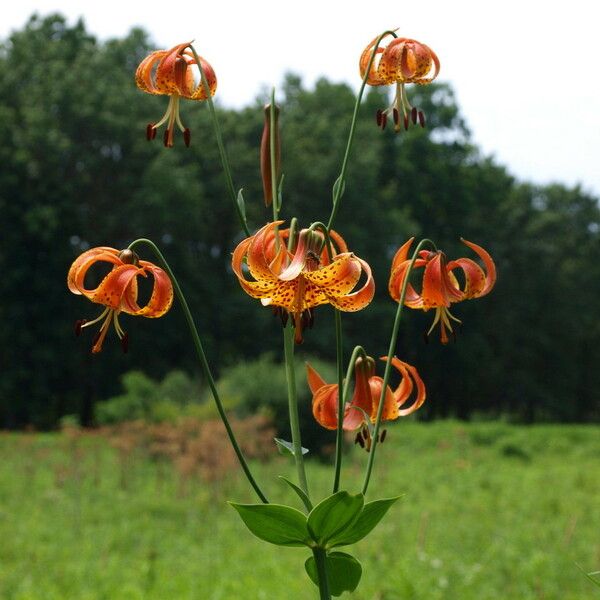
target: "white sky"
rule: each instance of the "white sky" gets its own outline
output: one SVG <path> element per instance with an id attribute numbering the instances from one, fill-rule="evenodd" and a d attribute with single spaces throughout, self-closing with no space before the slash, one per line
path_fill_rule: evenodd
<path id="1" fill-rule="evenodd" d="M 507 0 L 493 2 L 478 0 L 383 1 L 331 0 L 265 0 L 193 2 L 170 2 L 54 0 L 4 2 L 0 11 L 0 38 L 6 38 L 11 30 L 21 28 L 34 10 L 43 15 L 58 11 L 66 15 L 71 23 L 81 14 L 89 31 L 102 39 L 124 36 L 133 25 L 147 29 L 160 49 L 194 38 L 196 48 L 214 67 L 219 81 L 218 98 L 222 104 L 238 107 L 252 101 L 262 86 L 280 85 L 285 70 L 302 74 L 307 85 L 322 75 L 333 81 L 346 81 L 358 89 L 357 61 L 364 46 L 374 37 L 388 28 L 400 27 L 400 34 L 426 43 L 436 51 L 442 63 L 440 80 L 451 82 L 475 140 L 486 154 L 492 154 L 520 179 L 543 183 L 557 181 L 569 184 L 581 183 L 585 189 L 600 196 L 600 87 L 594 65 L 600 56 L 600 4 L 592 0 Z"/>

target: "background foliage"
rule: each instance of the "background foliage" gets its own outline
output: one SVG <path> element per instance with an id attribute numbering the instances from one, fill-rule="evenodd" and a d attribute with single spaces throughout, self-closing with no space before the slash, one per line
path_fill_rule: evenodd
<path id="1" fill-rule="evenodd" d="M 138 236 L 154 238 L 174 266 L 197 318 L 213 366 L 227 367 L 281 346 L 280 328 L 269 312 L 241 292 L 230 270 L 230 253 L 241 237 L 225 187 L 206 107 L 189 103 L 183 107 L 184 120 L 192 130 L 192 148 L 178 144 L 170 150 L 144 140 L 145 124 L 161 116 L 166 101 L 137 91 L 132 75 L 140 59 L 154 46 L 142 30 L 132 30 L 126 38 L 99 43 L 80 23 L 70 27 L 62 17 L 34 18 L 0 46 L 0 310 L 0 427 L 52 427 L 63 414 L 77 413 L 85 425 L 92 421 L 94 403 L 119 392 L 119 375 L 134 368 L 157 380 L 175 368 L 196 374 L 192 345 L 188 343 L 179 307 L 158 321 L 122 319 L 132 341 L 127 356 L 110 337 L 100 358 L 89 354 L 91 334 L 72 340 L 72 323 L 78 318 L 95 316 L 95 307 L 70 294 L 63 283 L 70 263 L 79 252 L 96 245 L 122 247 Z M 396 135 L 376 129 L 373 113 L 386 102 L 379 90 L 370 91 L 363 108 L 343 203 L 336 225 L 355 252 L 371 264 L 378 282 L 377 298 L 368 310 L 343 318 L 347 345 L 361 343 L 374 356 L 385 354 L 394 307 L 386 292 L 387 276 L 392 253 L 410 235 L 428 235 L 452 257 L 464 254 L 459 235 L 483 245 L 495 257 L 499 271 L 498 287 L 488 298 L 458 306 L 455 314 L 465 321 L 456 344 L 446 348 L 420 341 L 432 315 L 409 314 L 396 353 L 418 366 L 427 383 L 430 400 L 421 411 L 423 417 L 509 414 L 521 420 L 586 420 L 599 418 L 600 325 L 594 309 L 600 305 L 600 216 L 597 200 L 578 187 L 536 186 L 518 181 L 475 146 L 449 86 L 442 84 L 411 90 L 413 100 L 428 114 L 428 127 Z M 297 76 L 289 75 L 277 95 L 281 104 L 285 216 L 299 215 L 303 224 L 327 217 L 331 202 L 331 186 L 338 173 L 354 99 L 350 87 L 321 80 L 309 91 Z M 262 98 L 243 110 L 219 111 L 237 187 L 244 187 L 251 227 L 256 229 L 270 218 L 262 203 L 257 154 L 262 127 Z M 303 351 L 330 361 L 334 356 L 332 317 L 328 308 L 318 309 L 316 328 L 307 335 Z M 218 74 L 218 57 L 211 58 Z"/>

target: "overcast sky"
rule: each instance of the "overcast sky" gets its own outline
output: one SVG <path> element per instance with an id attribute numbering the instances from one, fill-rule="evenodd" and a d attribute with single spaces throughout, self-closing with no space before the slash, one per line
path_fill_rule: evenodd
<path id="1" fill-rule="evenodd" d="M 251 101 L 263 86 L 279 85 L 286 70 L 301 74 L 308 85 L 320 76 L 360 86 L 356 63 L 363 48 L 376 35 L 389 28 L 400 27 L 399 35 L 420 40 L 436 50 L 442 66 L 440 80 L 450 82 L 476 141 L 486 154 L 492 154 L 520 179 L 543 183 L 557 181 L 569 184 L 581 183 L 585 189 L 600 196 L 600 87 L 596 73 L 600 47 L 598 29 L 600 5 L 590 0 L 572 0 L 568 2 L 528 0 L 495 2 L 468 0 L 393 1 L 309 0 L 290 2 L 273 0 L 192 2 L 89 1 L 23 0 L 3 3 L 0 13 L 0 38 L 6 38 L 11 30 L 21 28 L 32 13 L 62 12 L 71 22 L 83 15 L 88 30 L 102 39 L 124 36 L 134 25 L 147 29 L 160 49 L 194 38 L 197 50 L 214 66 L 219 80 L 218 98 L 223 105 L 239 107 Z"/>

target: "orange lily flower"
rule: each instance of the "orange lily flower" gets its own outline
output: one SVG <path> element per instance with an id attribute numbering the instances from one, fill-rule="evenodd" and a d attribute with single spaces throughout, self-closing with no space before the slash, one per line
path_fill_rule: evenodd
<path id="1" fill-rule="evenodd" d="M 424 268 L 422 290 L 419 294 L 409 282 L 404 303 L 408 307 L 426 311 L 432 308 L 436 310 L 434 321 L 426 335 L 429 335 L 436 325 L 440 322 L 441 334 L 441 342 L 445 345 L 448 341 L 448 332 L 453 332 L 451 321 L 462 322 L 450 313 L 449 308 L 452 303 L 484 296 L 492 290 L 496 281 L 496 270 L 495 265 L 489 253 L 479 246 L 461 238 L 462 242 L 476 253 L 484 263 L 485 271 L 475 262 L 468 258 L 461 258 L 448 262 L 445 254 L 440 251 L 434 252 L 423 250 L 419 253 L 420 258 L 415 261 L 415 268 Z M 414 239 L 412 237 L 399 249 L 393 259 L 389 287 L 390 296 L 399 303 L 402 288 L 411 259 L 407 255 Z M 461 269 L 464 276 L 464 287 L 462 287 L 454 273 L 455 269 Z"/>
<path id="2" fill-rule="evenodd" d="M 118 318 L 121 312 L 137 316 L 156 318 L 165 314 L 172 305 L 173 291 L 171 280 L 162 269 L 150 262 L 139 259 L 135 253 L 128 249 L 120 251 L 109 247 L 97 247 L 84 252 L 74 261 L 69 271 L 67 281 L 69 290 L 75 294 L 83 295 L 93 302 L 104 305 L 106 307 L 98 317 L 91 321 L 81 320 L 76 322 L 75 331 L 78 336 L 82 329 L 104 320 L 93 342 L 92 353 L 100 352 L 107 333 L 112 323 L 122 344 L 123 350 L 127 351 L 128 336 L 121 327 Z M 112 270 L 105 276 L 97 287 L 89 289 L 85 286 L 85 278 L 89 268 L 99 262 L 113 264 Z M 154 279 L 154 285 L 150 298 L 145 306 L 140 307 L 137 301 L 138 293 L 137 276 L 147 277 L 149 273 Z"/>
<path id="3" fill-rule="evenodd" d="M 382 391 L 383 379 L 375 374 L 375 362 L 370 356 L 365 359 L 359 357 L 356 361 L 354 370 L 355 382 L 354 393 L 351 402 L 346 403 L 342 426 L 344 430 L 353 431 L 369 423 L 375 423 Z M 415 367 L 393 356 L 392 364 L 401 375 L 401 381 L 394 391 L 388 385 L 385 394 L 382 421 L 390 421 L 412 413 L 422 406 L 426 398 L 425 386 Z M 307 363 L 307 378 L 313 397 L 312 405 L 314 417 L 321 426 L 332 430 L 337 428 L 338 418 L 338 399 L 339 395 L 338 384 L 327 384 L 311 366 Z M 410 406 L 402 408 L 413 394 L 416 390 L 416 396 Z M 386 361 L 388 357 L 382 357 L 381 361 Z M 362 431 L 369 431 L 368 427 Z"/>
<path id="4" fill-rule="evenodd" d="M 150 54 L 141 62 L 136 71 L 135 78 L 138 88 L 145 92 L 155 95 L 166 95 L 170 97 L 167 109 L 163 116 L 158 122 L 148 124 L 146 132 L 149 141 L 155 138 L 157 129 L 165 123 L 168 123 L 163 137 L 165 147 L 172 147 L 174 126 L 177 125 L 183 134 L 185 145 L 189 147 L 191 139 L 191 131 L 182 124 L 179 112 L 180 97 L 199 101 L 206 100 L 208 96 L 204 87 L 195 58 L 189 49 L 191 42 L 179 44 L 168 50 L 155 51 Z M 215 94 L 217 83 L 216 75 L 211 65 L 199 56 L 202 69 L 206 77 L 210 91 L 210 97 Z"/>
<path id="5" fill-rule="evenodd" d="M 378 86 L 396 84 L 396 92 L 394 100 L 391 106 L 385 110 L 377 110 L 377 124 L 384 130 L 389 116 L 393 118 L 396 132 L 401 130 L 400 113 L 403 117 L 403 126 L 406 131 L 411 122 L 416 125 L 418 121 L 421 126 L 425 127 L 425 114 L 409 103 L 404 86 L 408 83 L 414 83 L 420 85 L 430 84 L 439 74 L 440 63 L 436 53 L 424 44 L 412 39 L 400 37 L 394 37 L 385 48 L 378 46 L 366 81 L 369 85 Z M 365 76 L 378 36 L 369 43 L 361 55 L 359 64 L 361 79 Z"/>
<path id="6" fill-rule="evenodd" d="M 322 304 L 330 304 L 341 311 L 354 312 L 366 307 L 372 300 L 375 289 L 370 267 L 366 262 L 348 251 L 344 240 L 333 231 L 330 235 L 338 250 L 333 249 L 331 261 L 323 246 L 324 238 L 321 233 L 305 229 L 299 232 L 294 252 L 287 251 L 286 243 L 290 234 L 289 230 L 277 231 L 277 227 L 282 221 L 268 223 L 254 235 L 242 241 L 234 251 L 232 261 L 233 270 L 243 290 L 252 297 L 260 299 L 263 305 L 276 307 L 285 324 L 288 314 L 292 317 L 295 330 L 295 343 L 302 343 L 302 327 L 312 326 L 313 314 L 311 309 Z M 364 272 L 366 280 L 363 286 L 353 292 Z M 241 267 L 245 261 L 252 280 L 248 278 Z"/>

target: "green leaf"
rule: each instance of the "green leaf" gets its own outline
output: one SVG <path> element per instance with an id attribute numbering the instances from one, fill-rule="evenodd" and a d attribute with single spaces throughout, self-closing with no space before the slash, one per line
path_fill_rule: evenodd
<path id="1" fill-rule="evenodd" d="M 352 592 L 356 589 L 360 581 L 362 574 L 362 568 L 360 563 L 357 559 L 350 555 L 342 552 L 332 552 L 326 558 L 326 566 L 330 593 L 334 596 L 339 596 L 346 591 Z M 318 574 L 315 560 L 312 555 L 305 561 L 305 569 L 311 580 L 318 586 Z"/>
<path id="2" fill-rule="evenodd" d="M 278 438 L 274 438 L 279 451 L 282 454 L 290 454 L 294 457 L 294 448 L 292 443 L 282 439 Z M 307 454 L 310 451 L 302 446 L 301 449 L 303 455 Z"/>
<path id="3" fill-rule="evenodd" d="M 240 188 L 237 195 L 237 204 L 244 222 L 246 222 L 246 217 L 245 202 L 243 196 L 243 188 Z"/>
<path id="4" fill-rule="evenodd" d="M 283 546 L 296 546 L 309 545 L 311 541 L 307 529 L 307 518 L 303 513 L 294 508 L 276 504 L 239 504 L 230 502 L 231 506 L 235 508 L 250 531 L 259 538 L 273 544 Z"/>
<path id="5" fill-rule="evenodd" d="M 389 509 L 400 497 L 376 500 L 365 504 L 362 511 L 352 526 L 330 539 L 328 544 L 330 547 L 346 545 L 355 543 L 362 539 L 370 533 L 382 519 Z"/>
<path id="6" fill-rule="evenodd" d="M 308 511 L 312 510 L 313 506 L 311 501 L 307 494 L 298 486 L 283 476 L 279 476 L 279 478 L 289 485 L 296 493 L 300 498 L 304 504 Z"/>
<path id="7" fill-rule="evenodd" d="M 324 546 L 331 538 L 336 537 L 344 532 L 352 525 L 359 515 L 363 507 L 364 501 L 364 496 L 360 493 L 355 495 L 351 495 L 345 491 L 339 491 L 320 502 L 310 513 L 308 517 L 308 529 L 313 538 L 319 545 Z"/>
<path id="8" fill-rule="evenodd" d="M 332 189 L 332 195 L 335 202 L 336 196 L 338 201 L 343 195 L 345 190 L 345 180 L 341 179 L 341 176 L 336 179 Z M 338 191 L 339 188 L 339 192 Z"/>

